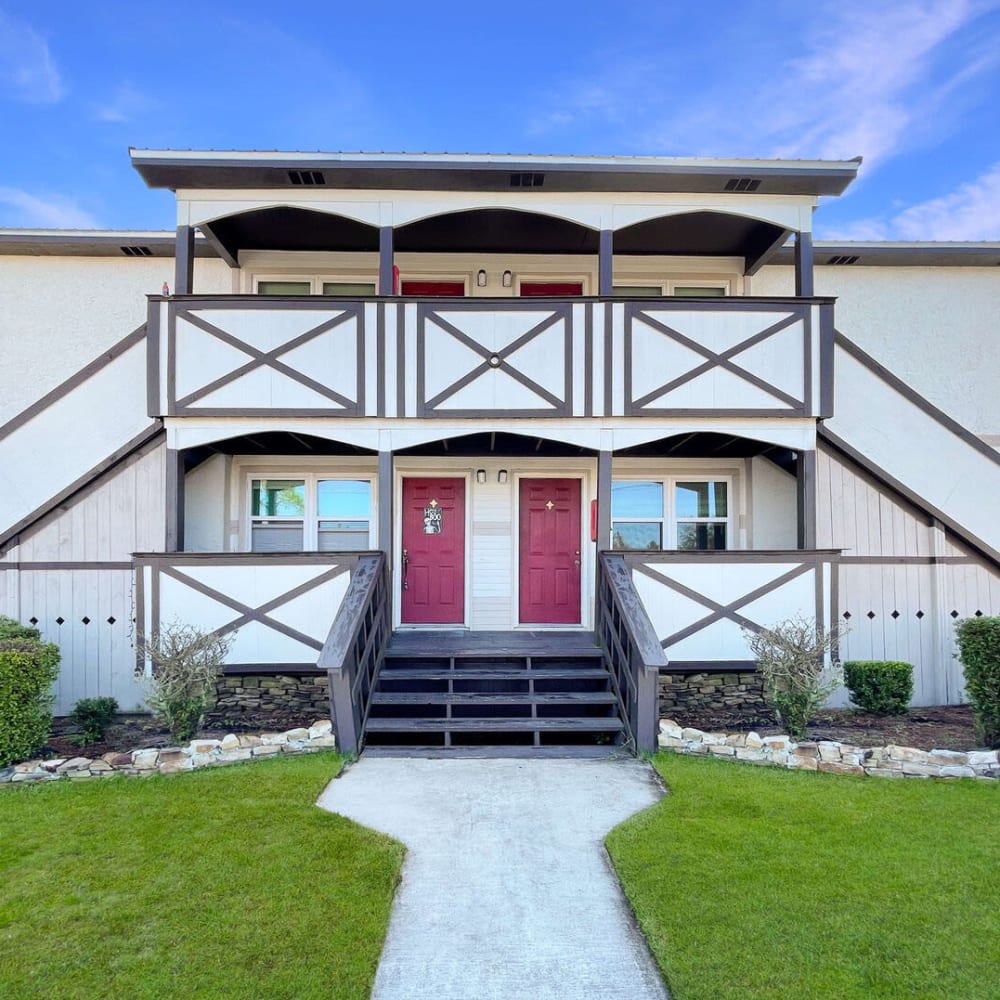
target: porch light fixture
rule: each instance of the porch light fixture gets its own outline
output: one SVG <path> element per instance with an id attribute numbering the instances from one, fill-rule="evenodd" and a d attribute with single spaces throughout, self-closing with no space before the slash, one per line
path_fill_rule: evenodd
<path id="1" fill-rule="evenodd" d="M 485 287 L 487 284 L 487 274 L 485 269 L 479 269 L 477 273 L 476 279 L 476 283 L 478 287 Z"/>
<path id="2" fill-rule="evenodd" d="M 502 284 L 504 288 L 510 288 L 512 285 L 512 273 L 510 269 L 503 271 L 502 280 Z"/>
<path id="3" fill-rule="evenodd" d="M 476 473 L 476 477 L 477 483 L 481 484 L 485 484 L 487 476 L 485 469 L 478 469 Z"/>
<path id="4" fill-rule="evenodd" d="M 508 471 L 505 469 L 500 469 L 498 472 L 497 480 L 499 484 L 506 484 L 508 480 Z"/>

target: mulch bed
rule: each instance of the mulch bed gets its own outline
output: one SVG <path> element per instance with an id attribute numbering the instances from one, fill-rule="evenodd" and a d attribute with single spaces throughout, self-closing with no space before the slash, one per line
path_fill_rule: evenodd
<path id="1" fill-rule="evenodd" d="M 976 738 L 971 705 L 912 708 L 903 716 L 874 716 L 853 709 L 825 710 L 818 714 L 808 728 L 807 739 L 836 741 L 866 747 L 879 747 L 892 744 L 924 750 L 943 749 L 962 751 L 982 748 Z M 773 715 L 765 712 L 752 716 L 714 711 L 689 711 L 676 714 L 673 720 L 680 725 L 705 731 L 731 733 L 755 731 L 762 735 L 777 735 L 785 732 Z"/>
<path id="2" fill-rule="evenodd" d="M 924 750 L 943 749 L 962 751 L 982 748 L 976 741 L 971 706 L 914 707 L 904 716 L 871 716 L 852 709 L 822 711 L 808 728 L 808 739 L 831 740 L 867 747 L 895 744 Z M 93 758 L 108 752 L 123 752 L 140 748 L 169 746 L 175 743 L 169 732 L 146 715 L 124 715 L 108 731 L 104 742 L 83 746 L 73 741 L 76 729 L 64 718 L 56 718 L 46 748 L 40 756 L 59 757 L 87 756 Z M 675 715 L 673 722 L 705 731 L 733 733 L 755 731 L 762 735 L 776 735 L 785 732 L 772 715 L 765 712 L 755 716 L 716 711 L 689 711 Z M 220 738 L 231 732 L 281 732 L 301 726 L 308 726 L 318 720 L 288 714 L 260 712 L 217 723 L 211 722 L 197 734 L 201 738 Z"/>

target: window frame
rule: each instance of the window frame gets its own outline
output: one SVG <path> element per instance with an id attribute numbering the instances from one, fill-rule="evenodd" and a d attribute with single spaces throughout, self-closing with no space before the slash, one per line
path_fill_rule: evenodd
<path id="1" fill-rule="evenodd" d="M 319 547 L 320 521 L 368 521 L 368 548 L 335 551 L 350 551 L 354 552 L 373 551 L 377 546 L 377 480 L 375 474 L 351 470 L 333 472 L 267 467 L 243 468 L 245 516 L 242 520 L 243 539 L 241 549 L 246 552 L 253 552 L 253 526 L 256 521 L 272 521 L 303 522 L 303 548 L 299 550 L 277 550 L 291 552 L 322 552 Z M 271 517 L 253 514 L 253 482 L 270 480 L 301 481 L 305 486 L 305 507 L 302 516 L 278 515 Z M 319 514 L 319 483 L 327 481 L 368 482 L 370 491 L 370 505 L 367 517 L 341 517 Z"/>
<path id="2" fill-rule="evenodd" d="M 355 273 L 341 272 L 328 273 L 324 272 L 313 273 L 291 272 L 286 273 L 266 271 L 251 274 L 252 295 L 282 295 L 282 293 L 268 293 L 259 291 L 259 287 L 262 282 L 294 282 L 309 283 L 310 287 L 309 296 L 350 301 L 376 296 L 378 292 L 378 277 L 369 271 Z M 370 296 L 338 295 L 325 295 L 323 285 L 327 283 L 371 284 L 374 289 Z"/>
<path id="3" fill-rule="evenodd" d="M 719 473 L 697 470 L 683 470 L 675 473 L 651 475 L 636 471 L 614 475 L 612 479 L 611 512 L 611 535 L 607 542 L 613 551 L 670 551 L 685 552 L 718 551 L 724 550 L 679 549 L 677 543 L 677 524 L 726 524 L 726 551 L 737 548 L 736 528 L 739 522 L 734 505 L 736 498 L 736 477 L 732 472 Z M 710 483 L 721 482 L 726 483 L 727 513 L 725 517 L 682 517 L 677 513 L 676 498 L 676 486 L 680 483 Z M 623 482 L 644 482 L 661 484 L 663 491 L 663 508 L 661 517 L 615 517 L 613 507 L 614 499 L 613 486 Z M 631 524 L 656 524 L 660 525 L 661 549 L 614 549 L 615 521 Z"/>

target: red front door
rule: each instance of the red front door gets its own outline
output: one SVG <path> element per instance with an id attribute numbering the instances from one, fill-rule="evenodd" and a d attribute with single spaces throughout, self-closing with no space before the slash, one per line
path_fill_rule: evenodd
<path id="1" fill-rule="evenodd" d="M 460 478 L 403 478 L 402 562 L 401 571 L 402 590 L 401 621 L 405 624 L 464 624 L 465 500 L 465 481 Z"/>
<path id="2" fill-rule="evenodd" d="M 546 624 L 579 624 L 581 620 L 581 484 L 579 479 L 520 479 L 519 536 L 519 606 L 521 623 Z"/>

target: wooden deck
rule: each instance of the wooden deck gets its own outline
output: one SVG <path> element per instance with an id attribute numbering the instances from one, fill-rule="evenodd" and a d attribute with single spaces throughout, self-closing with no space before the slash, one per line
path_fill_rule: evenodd
<path id="1" fill-rule="evenodd" d="M 501 631 L 435 630 L 406 631 L 398 630 L 393 633 L 386 651 L 387 656 L 420 658 L 425 657 L 507 656 L 524 657 L 601 657 L 593 632 L 578 630 Z"/>

